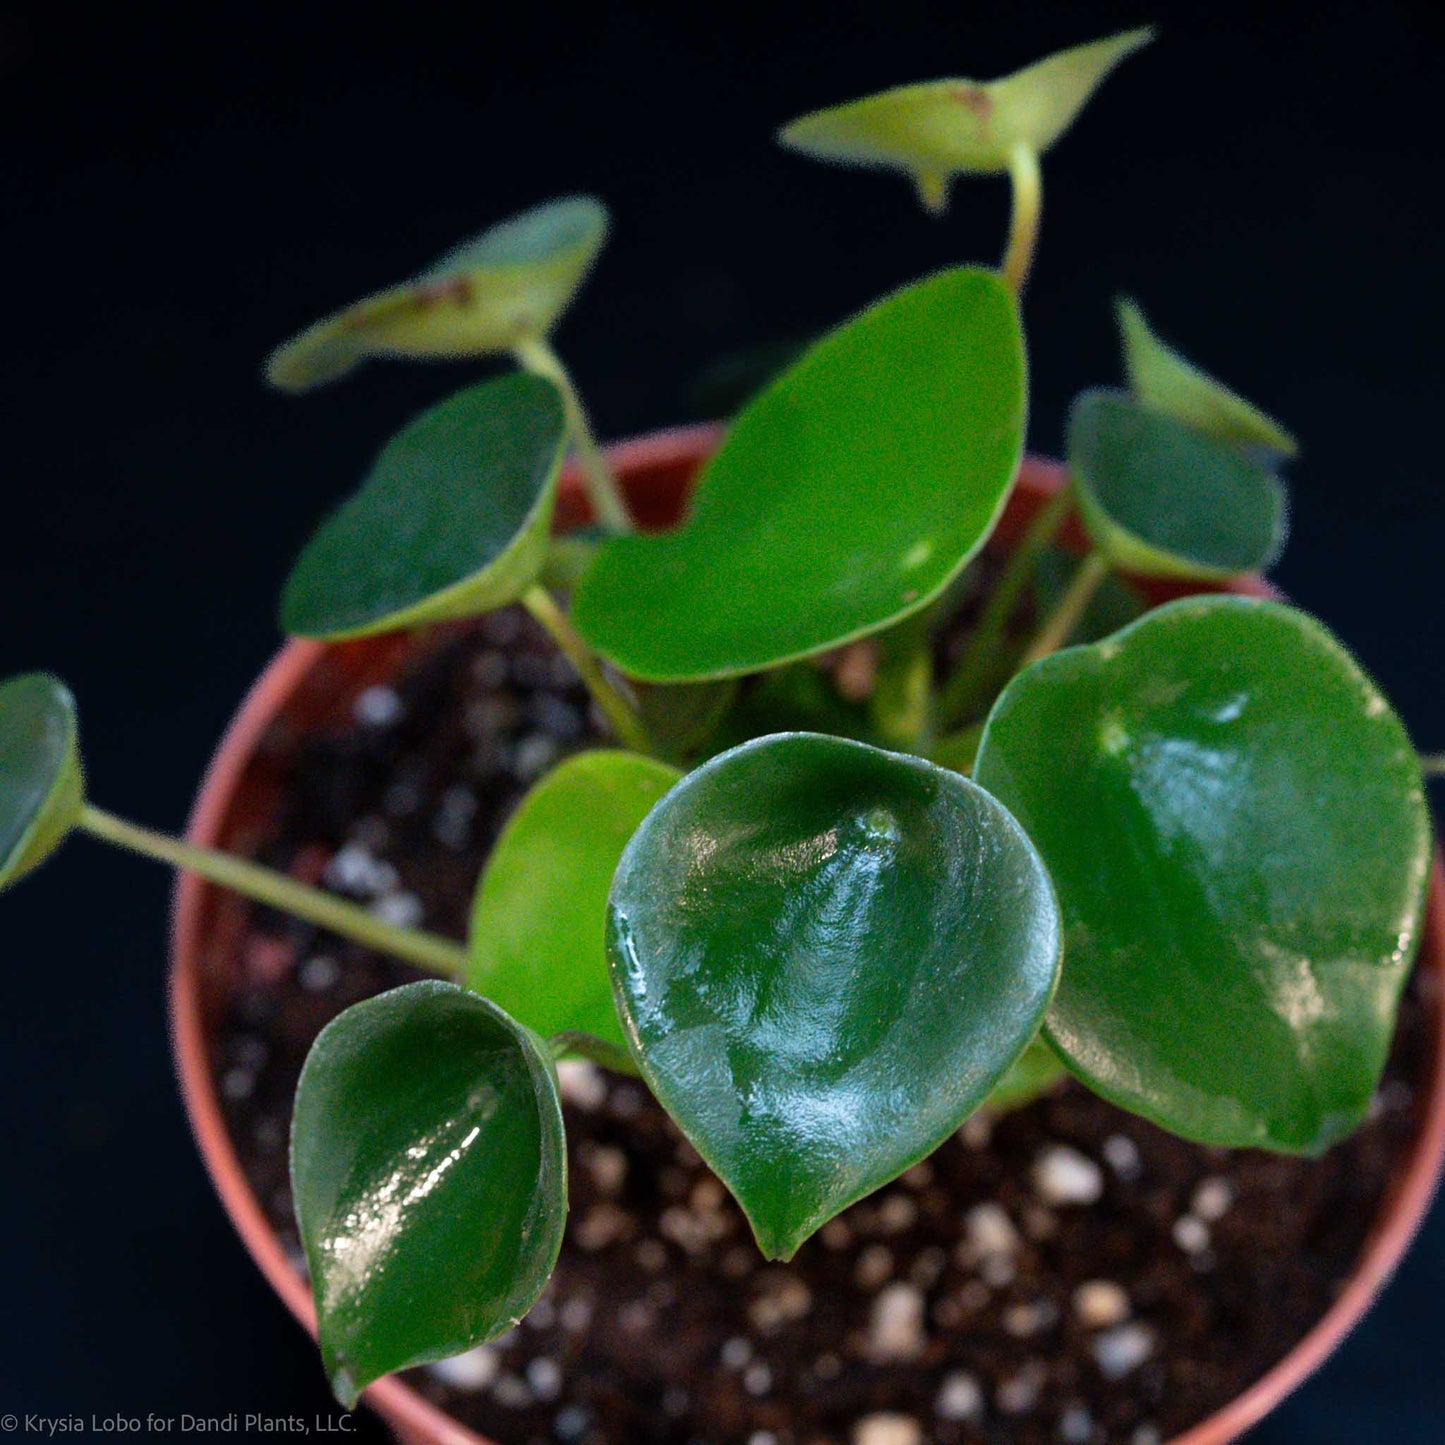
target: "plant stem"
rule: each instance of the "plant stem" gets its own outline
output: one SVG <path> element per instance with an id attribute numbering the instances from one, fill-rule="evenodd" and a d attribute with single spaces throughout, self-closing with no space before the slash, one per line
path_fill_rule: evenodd
<path id="1" fill-rule="evenodd" d="M 941 723 L 950 727 L 966 719 L 982 704 L 993 672 L 993 661 L 1025 588 L 1032 577 L 1041 554 L 1059 533 L 1071 507 L 1071 494 L 1065 486 L 1037 511 L 1025 534 L 1012 553 L 953 672 L 938 696 L 937 709 Z"/>
<path id="2" fill-rule="evenodd" d="M 1445 754 L 1436 754 L 1434 755 L 1421 755 L 1419 759 L 1424 775 L 1428 778 L 1445 777 Z"/>
<path id="3" fill-rule="evenodd" d="M 932 676 L 933 672 L 930 617 L 926 608 L 878 636 L 878 670 L 870 702 L 870 715 L 882 741 L 889 747 L 922 755 L 926 754 L 932 742 L 934 719 Z"/>
<path id="4" fill-rule="evenodd" d="M 601 663 L 552 596 L 541 585 L 533 585 L 521 598 L 523 605 L 544 628 L 571 662 L 620 741 L 633 751 L 653 753 L 653 745 L 635 708 L 609 681 Z"/>
<path id="5" fill-rule="evenodd" d="M 1026 667 L 1063 647 L 1079 622 L 1089 602 L 1109 572 L 1109 563 L 1101 552 L 1094 550 L 1085 557 L 1053 612 L 1045 621 L 1026 652 L 1020 667 Z"/>
<path id="6" fill-rule="evenodd" d="M 588 494 L 598 523 L 609 533 L 624 534 L 633 531 L 633 523 L 615 479 L 596 440 L 577 389 L 560 359 L 544 336 L 522 338 L 513 349 L 514 356 L 525 369 L 554 383 L 562 394 L 569 434 L 582 468 Z"/>
<path id="7" fill-rule="evenodd" d="M 365 908 L 250 861 L 216 850 L 201 847 L 143 828 L 86 803 L 76 826 L 112 844 L 192 873 L 260 903 L 274 907 L 368 947 L 385 952 L 428 972 L 452 979 L 462 976 L 468 958 L 463 948 L 435 935 L 386 923 Z"/>
<path id="8" fill-rule="evenodd" d="M 1013 204 L 1008 247 L 1000 267 L 1004 279 L 1016 297 L 1021 296 L 1031 268 L 1037 242 L 1042 206 L 1042 177 L 1038 155 L 1030 147 L 1019 145 L 1010 154 L 1009 171 L 1013 192 Z"/>
<path id="9" fill-rule="evenodd" d="M 570 1057 L 582 1058 L 615 1072 L 637 1075 L 636 1065 L 626 1050 L 584 1031 L 568 1030 L 551 1036 L 546 1042 L 555 1061 Z"/>

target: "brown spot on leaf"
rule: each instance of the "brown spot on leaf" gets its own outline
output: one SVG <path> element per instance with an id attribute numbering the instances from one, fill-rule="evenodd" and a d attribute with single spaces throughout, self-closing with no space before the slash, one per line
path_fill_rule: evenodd
<path id="1" fill-rule="evenodd" d="M 472 300 L 472 289 L 470 281 L 464 276 L 456 276 L 418 285 L 416 292 L 417 298 L 424 306 L 442 302 L 452 302 L 459 306 L 467 305 Z"/>
<path id="2" fill-rule="evenodd" d="M 985 89 L 976 86 L 960 85 L 953 89 L 953 98 L 961 105 L 968 110 L 983 124 L 987 124 L 991 116 L 993 105 L 992 99 Z"/>

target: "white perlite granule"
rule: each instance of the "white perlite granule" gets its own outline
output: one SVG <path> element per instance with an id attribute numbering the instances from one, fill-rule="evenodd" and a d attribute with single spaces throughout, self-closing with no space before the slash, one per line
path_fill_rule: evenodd
<path id="1" fill-rule="evenodd" d="M 984 1410 L 984 1396 L 980 1384 L 973 1375 L 961 1371 L 950 1374 L 944 1379 L 935 1403 L 935 1412 L 941 1419 L 960 1422 L 973 1421 L 981 1418 Z"/>
<path id="2" fill-rule="evenodd" d="M 874 1302 L 866 1348 L 868 1356 L 877 1362 L 902 1362 L 916 1359 L 922 1352 L 926 1343 L 924 1324 L 925 1299 L 923 1294 L 916 1286 L 906 1283 L 895 1283 L 882 1290 Z"/>
<path id="3" fill-rule="evenodd" d="M 919 1422 L 911 1417 L 892 1413 L 881 1413 L 866 1417 L 856 1424 L 854 1435 L 854 1445 L 922 1445 L 924 1437 Z"/>
<path id="4" fill-rule="evenodd" d="M 1095 1161 L 1068 1146 L 1056 1145 L 1045 1150 L 1036 1161 L 1033 1174 L 1035 1188 L 1041 1200 L 1052 1205 L 1085 1205 L 1095 1203 L 1103 1194 L 1104 1180 L 1102 1171 Z"/>

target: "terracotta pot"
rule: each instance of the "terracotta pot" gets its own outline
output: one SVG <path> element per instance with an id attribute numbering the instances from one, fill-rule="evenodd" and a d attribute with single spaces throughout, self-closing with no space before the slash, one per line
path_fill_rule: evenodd
<path id="1" fill-rule="evenodd" d="M 214 1033 L 228 996 L 238 981 L 246 911 L 233 897 L 187 873 L 177 881 L 173 919 L 170 999 L 177 1070 L 196 1141 L 224 1206 L 259 1267 L 298 1320 L 314 1334 L 314 1311 L 308 1287 L 288 1259 L 244 1176 L 223 1121 L 211 1064 Z M 275 747 L 311 730 L 344 725 L 360 690 L 393 674 L 411 646 L 405 637 L 386 637 L 330 646 L 308 642 L 288 643 L 261 676 L 218 747 L 187 829 L 191 841 L 245 853 L 264 838 L 283 782 Z M 1428 999 L 1434 1048 L 1418 1137 L 1390 1186 L 1352 1277 L 1323 1318 L 1273 1369 L 1218 1413 L 1175 1439 L 1172 1445 L 1223 1445 L 1256 1423 L 1316 1368 L 1360 1319 L 1400 1259 L 1427 1209 L 1445 1157 L 1445 874 L 1437 857 L 1431 877 L 1429 914 L 1420 965 L 1432 979 Z M 704 426 L 666 432 L 617 446 L 610 453 L 640 524 L 659 528 L 676 522 L 696 468 L 716 445 L 720 430 Z M 412 1445 L 488 1445 L 394 1377 L 370 1386 L 364 1398 Z M 1029 458 L 997 535 L 997 544 L 1007 548 L 1017 539 L 1031 515 L 1062 482 L 1057 465 Z M 566 529 L 586 520 L 587 506 L 576 476 L 567 476 L 559 499 L 557 525 Z M 1268 584 L 1248 580 L 1232 590 L 1271 596 Z M 1162 602 L 1182 589 L 1152 587 L 1151 599 Z"/>

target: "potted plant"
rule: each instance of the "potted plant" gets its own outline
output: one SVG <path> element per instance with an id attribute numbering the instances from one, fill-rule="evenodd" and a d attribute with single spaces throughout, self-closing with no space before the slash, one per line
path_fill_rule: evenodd
<path id="1" fill-rule="evenodd" d="M 288 649 L 228 742 L 193 831 L 210 843 L 236 833 L 242 772 L 297 763 L 298 736 L 345 704 L 360 734 L 306 747 L 333 792 L 258 820 L 280 867 L 149 832 L 86 800 L 72 699 L 56 678 L 28 674 L 0 687 L 0 884 L 15 881 L 79 827 L 302 921 L 245 915 L 187 881 L 178 916 L 183 1069 L 214 1169 L 220 1113 L 194 1071 L 214 1067 L 229 1105 L 255 1100 L 257 1017 L 205 1057 L 194 990 L 201 921 L 211 955 L 335 1014 L 320 1032 L 269 1015 L 270 1049 L 310 1044 L 294 1102 L 289 1185 L 327 1375 L 347 1406 L 366 1388 L 402 1426 L 441 1438 L 440 1414 L 384 1376 L 432 1363 L 421 1389 L 475 1403 L 482 1428 L 513 1439 L 970 1440 L 991 1419 L 1017 1439 L 1157 1441 L 1225 1406 L 1197 1440 L 1229 1438 L 1304 1372 L 1363 1307 L 1423 1209 L 1445 1140 L 1437 1005 L 1406 995 L 1423 935 L 1432 844 L 1420 760 L 1384 697 L 1335 638 L 1257 581 L 1283 545 L 1288 433 L 1160 341 L 1135 303 L 1119 303 L 1128 389 L 1085 391 L 1071 410 L 1066 474 L 1022 460 L 1027 386 L 1019 303 L 1038 235 L 1042 158 L 1108 72 L 1149 37 L 1132 32 L 1056 55 L 1003 80 L 908 86 L 800 119 L 781 139 L 821 158 L 903 169 L 935 211 L 957 173 L 1007 173 L 1015 190 L 1011 236 L 999 268 L 951 267 L 884 298 L 807 349 L 718 435 L 668 439 L 607 460 L 548 335 L 602 248 L 607 213 L 588 197 L 554 202 L 494 228 L 418 276 L 319 323 L 272 356 L 270 379 L 295 391 L 335 379 L 370 356 L 513 355 L 521 370 L 461 391 L 408 425 L 300 556 L 281 601 Z M 1333 1309 L 1326 1278 L 1306 1302 L 1325 1322 L 1253 1391 L 1244 1389 L 1305 1333 L 1294 1299 L 1226 1365 L 1185 1355 L 1193 1386 L 1159 1361 L 1165 1319 L 1183 1319 L 1234 1237 L 1314 1190 L 1313 1208 L 1274 1241 L 1284 1267 L 1337 1199 L 1363 1199 L 1332 1244 L 1350 1284 Z M 486 854 L 473 898 L 466 866 L 414 867 L 419 812 L 443 851 Z M 251 1236 L 262 1224 L 231 1153 L 218 1181 Z M 1169 1260 L 1138 1261 L 1129 1248 L 1160 1209 Z M 285 1292 L 300 1278 L 272 1234 L 256 1253 Z M 565 1290 L 549 1282 L 563 1250 L 570 1168 L 576 1212 Z M 575 1364 L 581 1337 L 611 1358 L 611 1380 Z M 419 927 L 430 905 L 450 928 L 468 916 L 466 944 Z M 1226 1279 L 1211 1319 L 1254 1307 Z M 1400 1075 L 1379 1088 L 1402 1016 Z M 553 535 L 566 507 L 591 529 Z M 1106 1195 L 1121 1214 L 1088 1222 Z"/>

